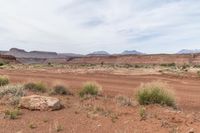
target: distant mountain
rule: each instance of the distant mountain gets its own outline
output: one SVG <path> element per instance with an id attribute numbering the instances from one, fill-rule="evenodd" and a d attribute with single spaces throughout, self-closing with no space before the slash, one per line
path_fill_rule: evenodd
<path id="1" fill-rule="evenodd" d="M 0 51 L 0 54 L 5 55 L 7 52 L 8 51 Z"/>
<path id="2" fill-rule="evenodd" d="M 59 54 L 55 52 L 38 51 L 32 51 L 28 52 L 22 49 L 14 48 L 12 48 L 8 51 L 1 51 L 0 53 L 4 54 L 5 55 L 10 55 L 14 56 L 18 58 L 45 58 L 49 59 L 62 58 L 73 57 L 77 57 L 81 56 L 81 55 L 70 53 L 63 53 Z"/>
<path id="3" fill-rule="evenodd" d="M 22 49 L 15 48 L 11 48 L 7 53 L 6 51 L 6 55 L 10 55 L 14 56 L 18 58 L 57 58 L 55 57 L 59 55 L 55 52 L 51 52 L 39 51 L 32 51 L 28 52 Z"/>
<path id="4" fill-rule="evenodd" d="M 108 52 L 104 51 L 96 51 L 87 55 L 90 56 L 106 56 L 110 55 Z"/>
<path id="5" fill-rule="evenodd" d="M 12 48 L 8 51 L 13 52 L 27 52 L 25 50 L 16 48 Z"/>
<path id="6" fill-rule="evenodd" d="M 120 54 L 125 55 L 141 55 L 145 53 L 143 53 L 135 50 L 129 51 L 127 50 L 123 52 Z"/>
<path id="7" fill-rule="evenodd" d="M 58 53 L 58 56 L 61 57 L 80 57 L 84 56 L 84 55 L 72 53 Z"/>
<path id="8" fill-rule="evenodd" d="M 200 49 L 191 50 L 185 49 L 184 49 L 180 51 L 176 54 L 189 54 L 200 53 Z"/>

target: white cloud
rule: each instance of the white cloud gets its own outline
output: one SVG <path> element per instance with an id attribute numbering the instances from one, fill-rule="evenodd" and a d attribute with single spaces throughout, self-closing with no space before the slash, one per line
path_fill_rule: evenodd
<path id="1" fill-rule="evenodd" d="M 36 49 L 37 50 L 48 50 L 62 52 L 69 52 L 86 53 L 97 50 L 106 50 L 111 53 L 120 52 L 127 49 L 137 49 L 142 51 L 151 53 L 166 52 L 174 52 L 183 48 L 200 48 L 199 44 L 200 40 L 198 36 L 200 33 L 200 1 L 196 0 L 139 0 L 75 0 L 0 0 L 0 41 L 1 49 L 7 49 L 14 47 L 24 48 L 28 50 Z"/>

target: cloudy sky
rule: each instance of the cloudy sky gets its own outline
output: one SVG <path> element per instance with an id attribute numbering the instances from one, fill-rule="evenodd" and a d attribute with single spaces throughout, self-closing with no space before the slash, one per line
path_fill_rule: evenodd
<path id="1" fill-rule="evenodd" d="M 173 53 L 182 49 L 200 49 L 200 0 L 0 0 L 0 50 L 6 50 L 12 47 L 22 48 L 28 50 L 38 50 L 64 52 L 72 52 L 84 54 L 92 51 L 103 50 L 113 53 L 117 53 L 126 50 L 138 50 L 147 53 Z"/>

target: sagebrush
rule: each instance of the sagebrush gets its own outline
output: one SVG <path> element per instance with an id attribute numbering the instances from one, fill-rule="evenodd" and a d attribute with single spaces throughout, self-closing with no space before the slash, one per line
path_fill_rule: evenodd
<path id="1" fill-rule="evenodd" d="M 9 84 L 9 79 L 8 78 L 4 76 L 0 76 L 0 86 L 4 86 L 8 84 Z"/>
<path id="2" fill-rule="evenodd" d="M 102 88 L 98 83 L 94 82 L 88 82 L 84 84 L 82 89 L 79 93 L 80 97 L 83 97 L 88 95 L 95 96 L 100 95 L 102 91 Z"/>
<path id="3" fill-rule="evenodd" d="M 46 87 L 43 83 L 40 82 L 36 83 L 30 82 L 32 83 L 28 83 L 24 85 L 24 87 L 27 91 L 28 90 L 35 92 L 46 92 L 47 88 Z"/>
<path id="4" fill-rule="evenodd" d="M 9 119 L 13 119 L 12 120 L 16 119 L 21 115 L 22 115 L 21 111 L 18 109 L 9 109 L 11 110 L 6 110 L 5 113 L 5 117 Z"/>
<path id="5" fill-rule="evenodd" d="M 176 103 L 174 95 L 171 91 L 168 90 L 168 86 L 164 83 L 160 82 L 150 82 L 152 83 L 143 84 L 139 89 L 139 91 L 138 91 L 136 96 L 138 101 L 141 105 L 156 104 L 171 106 L 175 107 L 176 105 Z"/>
<path id="6" fill-rule="evenodd" d="M 50 92 L 51 95 L 72 95 L 72 94 L 68 88 L 62 85 L 57 85 L 53 87 Z"/>
<path id="7" fill-rule="evenodd" d="M 1 86 L 0 89 L 0 95 L 1 103 L 8 103 L 13 105 L 17 105 L 18 104 L 21 97 L 25 95 L 24 89 L 23 85 L 19 85 L 21 84 L 17 85 L 13 85 Z"/>
<path id="8" fill-rule="evenodd" d="M 120 95 L 116 96 L 115 98 L 117 102 L 117 104 L 119 104 L 121 106 L 134 106 L 135 105 L 134 101 L 130 98 L 126 96 Z"/>

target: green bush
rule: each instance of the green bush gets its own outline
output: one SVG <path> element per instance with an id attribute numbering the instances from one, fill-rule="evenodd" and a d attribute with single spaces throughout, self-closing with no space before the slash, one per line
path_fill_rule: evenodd
<path id="1" fill-rule="evenodd" d="M 143 68 L 145 66 L 141 64 L 137 64 L 136 63 L 135 68 Z"/>
<path id="2" fill-rule="evenodd" d="M 4 64 L 4 62 L 0 62 L 0 66 L 3 66 Z"/>
<path id="3" fill-rule="evenodd" d="M 24 85 L 24 89 L 29 90 L 35 92 L 44 92 L 42 93 L 46 92 L 46 86 L 42 83 L 28 83 Z"/>
<path id="4" fill-rule="evenodd" d="M 128 68 L 135 67 L 131 64 L 124 64 L 123 66 L 124 68 Z"/>
<path id="5" fill-rule="evenodd" d="M 200 76 L 200 71 L 197 71 L 197 74 L 199 78 Z"/>
<path id="6" fill-rule="evenodd" d="M 3 60 L 0 59 L 0 66 L 3 66 L 9 64 L 9 61 Z"/>
<path id="7" fill-rule="evenodd" d="M 5 113 L 6 118 L 13 119 L 13 120 L 18 118 L 18 116 L 22 114 L 19 109 L 14 109 L 10 110 L 6 110 Z"/>
<path id="8" fill-rule="evenodd" d="M 95 96 L 99 95 L 101 93 L 102 89 L 102 88 L 98 83 L 94 82 L 89 82 L 85 83 L 82 89 L 79 93 L 80 97 L 83 97 L 88 95 Z"/>
<path id="9" fill-rule="evenodd" d="M 55 86 L 54 86 L 50 93 L 50 94 L 55 95 L 71 95 L 73 94 L 69 91 L 70 90 L 65 87 L 61 85 L 57 85 Z"/>
<path id="10" fill-rule="evenodd" d="M 145 120 L 147 116 L 146 108 L 144 107 L 140 107 L 139 112 L 139 114 L 141 118 L 141 120 Z"/>
<path id="11" fill-rule="evenodd" d="M 181 67 L 182 70 L 184 70 L 191 67 L 190 66 L 189 64 L 183 64 Z"/>
<path id="12" fill-rule="evenodd" d="M 166 85 L 160 82 L 151 82 L 153 83 L 148 83 L 143 85 L 138 89 L 140 89 L 137 94 L 136 96 L 138 101 L 141 105 L 156 104 L 171 106 L 175 107 L 176 101 L 175 103 L 175 99 L 172 93 L 168 91 Z"/>
<path id="13" fill-rule="evenodd" d="M 170 63 L 168 64 L 160 64 L 160 66 L 167 67 L 176 67 L 176 64 L 174 63 Z"/>
<path id="14" fill-rule="evenodd" d="M 198 64 L 193 66 L 195 68 L 200 68 L 200 65 Z"/>
<path id="15" fill-rule="evenodd" d="M 9 79 L 7 77 L 1 76 L 0 77 L 0 86 L 4 86 L 8 84 L 9 84 Z"/>

